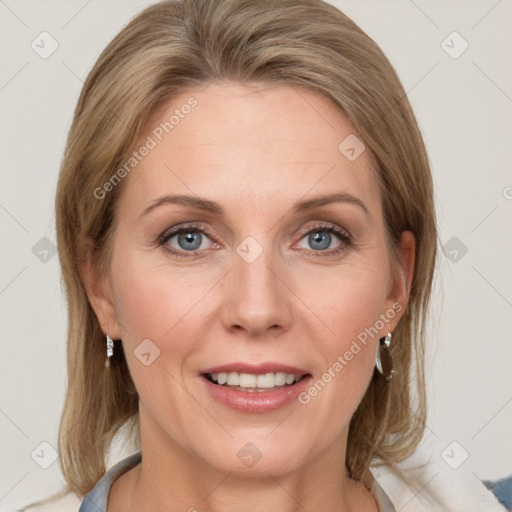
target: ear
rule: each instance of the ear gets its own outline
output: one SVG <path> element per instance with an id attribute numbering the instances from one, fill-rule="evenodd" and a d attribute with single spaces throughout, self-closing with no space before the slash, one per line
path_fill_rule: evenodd
<path id="1" fill-rule="evenodd" d="M 408 301 L 414 272 L 415 256 L 415 249 L 416 245 L 414 236 L 411 231 L 403 231 L 399 243 L 399 260 L 396 264 L 394 270 L 391 274 L 390 290 L 385 303 L 386 312 L 390 308 L 394 309 L 396 313 L 392 322 L 390 322 L 393 331 L 405 311 Z M 388 327 L 386 325 L 386 333 Z M 402 306 L 399 309 L 398 305 Z"/>
<path id="2" fill-rule="evenodd" d="M 113 297 L 112 288 L 108 272 L 100 270 L 98 263 L 95 258 L 93 249 L 94 245 L 92 241 L 88 237 L 81 245 L 81 249 L 80 254 L 83 255 L 79 263 L 79 273 L 87 294 L 90 303 L 95 313 L 99 323 L 104 333 L 108 333 L 112 339 L 121 339 L 121 331 L 117 319 L 117 314 Z"/>

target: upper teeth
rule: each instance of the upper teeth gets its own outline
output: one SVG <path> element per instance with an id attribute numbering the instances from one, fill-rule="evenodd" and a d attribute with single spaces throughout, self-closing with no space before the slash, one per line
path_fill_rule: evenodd
<path id="1" fill-rule="evenodd" d="M 231 372 L 222 372 L 220 373 L 214 373 L 210 374 L 213 381 L 217 382 L 220 385 L 226 384 L 230 386 L 237 386 L 247 388 L 271 388 L 277 386 L 282 386 L 286 384 L 290 385 L 300 379 L 301 375 L 289 374 L 282 372 L 270 373 L 258 375 L 245 373 Z"/>

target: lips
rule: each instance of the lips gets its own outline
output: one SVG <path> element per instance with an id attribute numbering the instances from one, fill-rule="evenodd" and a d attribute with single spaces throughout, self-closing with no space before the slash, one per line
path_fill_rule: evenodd
<path id="1" fill-rule="evenodd" d="M 311 376 L 306 370 L 293 366 L 276 363 L 251 364 L 243 363 L 231 363 L 201 370 L 200 374 L 208 392 L 215 399 L 223 404 L 235 409 L 246 412 L 255 412 L 260 413 L 269 412 L 289 404 L 311 380 Z"/>

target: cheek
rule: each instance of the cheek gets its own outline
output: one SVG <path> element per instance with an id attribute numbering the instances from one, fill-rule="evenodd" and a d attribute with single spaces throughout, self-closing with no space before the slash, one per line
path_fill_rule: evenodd
<path id="1" fill-rule="evenodd" d="M 310 403 L 321 416 L 325 410 L 326 417 L 321 419 L 327 424 L 333 427 L 346 424 L 360 402 L 373 375 L 380 335 L 388 324 L 382 320 L 383 308 L 387 294 L 388 276 L 383 265 L 376 260 L 373 265 L 368 264 L 362 265 L 354 264 L 343 267 L 336 274 L 332 273 L 328 281 L 316 281 L 315 292 L 310 288 L 308 299 L 312 310 L 320 312 L 322 322 L 329 328 L 324 330 L 328 335 L 315 338 L 314 349 L 322 355 L 323 365 L 311 386 L 302 397 L 302 404 Z M 303 286 L 303 294 L 309 288 Z"/>
<path id="2" fill-rule="evenodd" d="M 168 405 L 167 411 L 180 409 L 188 398 L 177 383 L 183 381 L 183 364 L 191 353 L 195 350 L 203 337 L 200 332 L 200 322 L 189 321 L 200 314 L 201 308 L 197 298 L 204 296 L 208 288 L 207 283 L 199 283 L 197 278 L 183 280 L 183 273 L 168 267 L 151 265 L 141 255 L 118 257 L 113 266 L 114 293 L 116 305 L 116 311 L 123 335 L 122 341 L 129 368 L 140 398 L 156 418 L 159 413 L 159 401 L 164 400 Z"/>
<path id="3" fill-rule="evenodd" d="M 173 334 L 190 315 L 197 316 L 208 304 L 207 292 L 218 278 L 211 273 L 184 271 L 178 267 L 173 268 L 164 264 L 155 264 L 145 254 L 136 254 L 118 257 L 113 266 L 113 274 L 116 285 L 114 291 L 117 315 L 126 338 L 132 343 L 148 338 L 162 342 Z"/>
<path id="4" fill-rule="evenodd" d="M 383 322 L 379 321 L 388 293 L 389 276 L 383 264 L 379 262 L 377 257 L 374 262 L 353 259 L 354 261 L 322 276 L 317 275 L 314 281 L 304 277 L 300 287 L 300 293 L 312 311 L 316 312 L 326 327 L 325 331 L 331 334 L 324 339 L 324 344 L 336 351 L 348 349 L 351 341 L 356 339 L 374 343 L 379 340 L 376 331 L 382 332 L 387 325 L 383 327 Z"/>

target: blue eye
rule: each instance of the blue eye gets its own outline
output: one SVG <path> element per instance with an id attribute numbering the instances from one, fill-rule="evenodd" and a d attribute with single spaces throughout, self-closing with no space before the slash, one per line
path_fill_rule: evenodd
<path id="1" fill-rule="evenodd" d="M 308 235 L 308 241 L 310 245 L 313 249 L 323 250 L 328 249 L 331 243 L 332 239 L 332 235 L 327 232 L 321 232 L 317 231 Z"/>
<path id="2" fill-rule="evenodd" d="M 195 256 L 197 251 L 200 251 L 208 248 L 209 244 L 208 242 L 209 238 L 199 226 L 191 226 L 185 226 L 168 233 L 164 233 L 159 239 L 159 244 L 163 246 L 170 252 L 176 255 L 186 257 Z"/>
<path id="3" fill-rule="evenodd" d="M 190 230 L 186 230 L 188 231 L 183 231 L 171 238 L 177 237 L 177 241 L 181 249 L 186 250 L 197 250 L 200 248 L 202 240 L 202 234 L 197 232 L 193 232 Z"/>
<path id="4" fill-rule="evenodd" d="M 308 247 L 304 248 L 318 252 L 326 252 L 332 254 L 345 250 L 350 244 L 351 240 L 350 236 L 342 230 L 333 225 L 321 225 L 309 230 L 301 240 L 307 240 Z M 337 240 L 339 245 L 333 247 L 330 245 Z"/>

